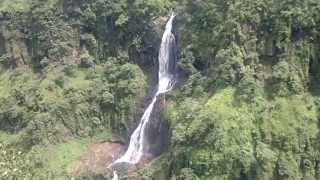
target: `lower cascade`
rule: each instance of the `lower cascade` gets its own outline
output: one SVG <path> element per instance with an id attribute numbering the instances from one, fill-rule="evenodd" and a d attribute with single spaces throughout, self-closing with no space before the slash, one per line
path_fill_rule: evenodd
<path id="1" fill-rule="evenodd" d="M 150 117 L 157 99 L 160 94 L 164 94 L 172 89 L 175 83 L 176 44 L 174 35 L 172 32 L 173 20 L 176 15 L 172 14 L 166 25 L 165 31 L 163 35 L 161 45 L 159 51 L 159 62 L 158 83 L 157 90 L 153 97 L 151 102 L 145 111 L 137 128 L 136 128 L 131 136 L 129 145 L 127 150 L 123 156 L 112 163 L 114 164 L 119 163 L 123 163 L 136 164 L 140 161 L 146 152 L 146 131 L 147 125 L 150 121 Z"/>

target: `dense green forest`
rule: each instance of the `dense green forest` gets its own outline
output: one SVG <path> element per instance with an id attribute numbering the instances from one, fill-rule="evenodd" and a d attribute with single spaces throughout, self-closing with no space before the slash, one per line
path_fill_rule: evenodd
<path id="1" fill-rule="evenodd" d="M 137 172 L 137 179 L 208 180 L 232 179 L 246 180 L 313 180 L 320 179 L 320 4 L 320 0 L 0 0 L 0 179 L 46 179 L 49 175 L 59 180 L 71 175 L 73 165 L 92 143 L 103 140 L 120 141 L 126 144 L 142 113 L 146 102 L 157 80 L 158 50 L 165 23 L 170 12 L 175 11 L 176 15 L 174 29 L 178 46 L 178 84 L 167 96 L 165 109 L 161 114 L 161 122 L 167 125 L 167 149 L 148 165 Z"/>

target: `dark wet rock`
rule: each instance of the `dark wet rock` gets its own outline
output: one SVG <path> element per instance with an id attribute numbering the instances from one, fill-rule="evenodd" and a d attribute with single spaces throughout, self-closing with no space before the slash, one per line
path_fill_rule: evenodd
<path id="1" fill-rule="evenodd" d="M 148 124 L 148 128 L 146 128 L 147 139 L 146 137 L 147 145 L 146 152 L 150 152 L 151 156 L 156 156 L 163 152 L 167 147 L 167 142 L 168 128 L 165 121 L 162 117 L 161 114 L 163 111 L 165 107 L 165 94 L 159 94 L 155 106 L 150 118 L 151 118 L 150 122 Z"/>

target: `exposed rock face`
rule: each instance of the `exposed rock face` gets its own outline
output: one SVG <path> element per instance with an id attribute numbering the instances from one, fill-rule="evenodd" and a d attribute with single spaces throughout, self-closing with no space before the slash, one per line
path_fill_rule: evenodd
<path id="1" fill-rule="evenodd" d="M 28 53 L 26 44 L 20 39 L 15 40 L 14 38 L 13 40 L 11 40 L 9 44 L 9 48 L 7 48 L 11 55 L 11 63 L 13 66 L 17 66 L 26 65 L 30 64 L 31 60 L 31 59 Z"/>
<path id="2" fill-rule="evenodd" d="M 168 128 L 166 124 L 162 118 L 161 117 L 161 112 L 163 112 L 165 105 L 165 96 L 166 95 L 163 94 L 159 95 L 153 111 L 151 115 L 151 120 L 149 124 L 148 123 L 147 134 L 148 147 L 148 152 L 151 152 L 150 156 L 156 156 L 158 155 L 165 150 L 167 146 L 167 142 Z"/>
<path id="3" fill-rule="evenodd" d="M 29 65 L 31 64 L 31 60 L 25 40 L 22 34 L 16 31 L 9 31 L 3 28 L 0 32 L 0 56 L 6 55 L 7 59 L 7 64 L 11 67 L 18 67 L 24 65 Z"/>
<path id="4" fill-rule="evenodd" d="M 0 56 L 4 54 L 5 52 L 5 40 L 1 33 L 0 34 Z"/>
<path id="5" fill-rule="evenodd" d="M 110 169 L 108 169 L 108 166 L 123 153 L 125 149 L 124 146 L 118 143 L 106 142 L 102 143 L 100 143 L 94 144 L 90 146 L 88 151 L 79 161 L 74 168 L 73 175 L 78 176 L 86 176 L 103 175 L 107 175 L 112 174 Z"/>

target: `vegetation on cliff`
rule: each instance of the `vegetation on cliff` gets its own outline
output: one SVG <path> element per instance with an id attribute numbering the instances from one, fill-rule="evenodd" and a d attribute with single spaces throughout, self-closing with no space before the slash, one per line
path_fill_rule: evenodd
<path id="1" fill-rule="evenodd" d="M 285 1 L 253 1 L 249 0 L 235 1 L 203 0 L 205 1 L 177 1 L 177 10 L 179 14 L 178 27 L 180 57 L 179 61 L 183 82 L 179 88 L 169 96 L 171 100 L 164 115 L 171 125 L 170 145 L 168 153 L 164 154 L 160 159 L 162 166 L 156 163 L 144 171 L 144 179 L 155 179 L 159 176 L 171 177 L 171 179 L 320 179 L 319 149 L 319 68 L 319 26 L 320 20 L 318 15 L 320 3 L 312 0 L 302 1 L 289 0 Z"/>
<path id="2" fill-rule="evenodd" d="M 167 97 L 167 106 L 161 117 L 169 126 L 167 151 L 139 173 L 142 179 L 305 179 L 320 179 L 320 106 L 319 75 L 320 5 L 319 0 L 272 0 L 204 0 L 200 1 L 182 0 L 54 0 L 47 1 L 39 0 L 0 0 L 0 179 L 43 177 L 48 174 L 58 177 L 70 174 L 69 168 L 93 139 L 127 139 L 139 118 L 148 92 L 148 86 L 154 85 L 157 62 L 157 51 L 160 41 L 159 29 L 164 25 L 162 19 L 173 7 L 177 14 L 175 28 L 179 50 L 179 84 Z M 59 158 L 51 159 L 49 154 L 54 154 Z"/>

